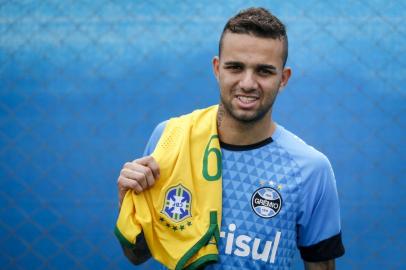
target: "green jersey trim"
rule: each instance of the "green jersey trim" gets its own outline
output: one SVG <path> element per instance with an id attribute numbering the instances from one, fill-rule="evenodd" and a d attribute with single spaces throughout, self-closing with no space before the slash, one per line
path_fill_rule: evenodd
<path id="1" fill-rule="evenodd" d="M 210 225 L 208 230 L 198 242 L 181 258 L 176 266 L 175 270 L 183 269 L 188 260 L 195 254 L 204 246 L 208 244 L 214 235 L 216 242 L 217 247 L 218 245 L 220 236 L 219 235 L 219 227 L 217 219 L 217 211 L 210 211 Z M 214 262 L 218 261 L 218 254 L 207 254 L 194 262 L 185 269 L 197 269 L 197 267 L 209 262 Z"/>
<path id="2" fill-rule="evenodd" d="M 114 233 L 117 238 L 122 245 L 129 248 L 135 248 L 136 245 L 127 240 L 120 231 L 117 226 L 115 226 Z"/>

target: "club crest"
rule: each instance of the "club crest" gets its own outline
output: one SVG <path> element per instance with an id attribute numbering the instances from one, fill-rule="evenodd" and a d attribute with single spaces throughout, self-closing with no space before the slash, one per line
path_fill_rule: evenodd
<path id="1" fill-rule="evenodd" d="M 263 187 L 256 190 L 252 195 L 251 200 L 251 204 L 252 208 L 257 215 L 263 218 L 271 218 L 275 216 L 280 212 L 282 204 L 282 198 L 279 192 L 275 189 L 271 187 Z"/>
<path id="2" fill-rule="evenodd" d="M 175 222 L 179 222 L 191 216 L 191 199 L 192 199 L 190 191 L 183 186 L 184 185 L 179 184 L 179 185 L 169 188 L 166 192 L 165 199 L 163 204 L 162 213 Z"/>

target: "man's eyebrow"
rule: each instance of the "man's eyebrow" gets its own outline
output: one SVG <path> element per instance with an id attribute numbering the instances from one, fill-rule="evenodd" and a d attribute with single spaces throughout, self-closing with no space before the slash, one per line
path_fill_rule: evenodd
<path id="1" fill-rule="evenodd" d="M 236 61 L 228 61 L 223 64 L 227 66 L 236 65 L 243 65 L 243 63 Z"/>
<path id="2" fill-rule="evenodd" d="M 278 70 L 277 69 L 275 66 L 267 64 L 259 64 L 257 67 L 257 68 L 262 69 Z"/>
<path id="3" fill-rule="evenodd" d="M 275 66 L 268 64 L 259 64 L 258 66 L 257 64 L 257 69 L 262 69 L 275 70 L 276 72 L 277 68 Z M 235 61 L 228 61 L 223 64 L 226 66 L 234 66 L 236 65 L 241 66 L 245 65 L 241 62 Z"/>

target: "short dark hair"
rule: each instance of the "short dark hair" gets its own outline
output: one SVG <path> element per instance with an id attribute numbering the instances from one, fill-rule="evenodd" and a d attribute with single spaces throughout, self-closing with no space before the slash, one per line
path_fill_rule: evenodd
<path id="1" fill-rule="evenodd" d="M 248 8 L 250 9 L 243 10 L 233 17 L 229 19 L 224 28 L 220 38 L 219 47 L 219 55 L 221 55 L 222 44 L 224 35 L 228 32 L 239 34 L 248 34 L 253 35 L 259 37 L 277 39 L 282 40 L 284 43 L 283 66 L 285 66 L 288 56 L 288 40 L 285 25 L 275 16 L 270 12 L 264 8 Z"/>

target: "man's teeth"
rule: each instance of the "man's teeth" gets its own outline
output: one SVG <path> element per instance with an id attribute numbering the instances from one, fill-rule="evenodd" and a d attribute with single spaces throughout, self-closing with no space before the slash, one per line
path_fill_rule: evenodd
<path id="1" fill-rule="evenodd" d="M 238 95 L 238 99 L 242 102 L 245 103 L 249 103 L 254 101 L 258 99 L 255 97 L 239 96 Z"/>

